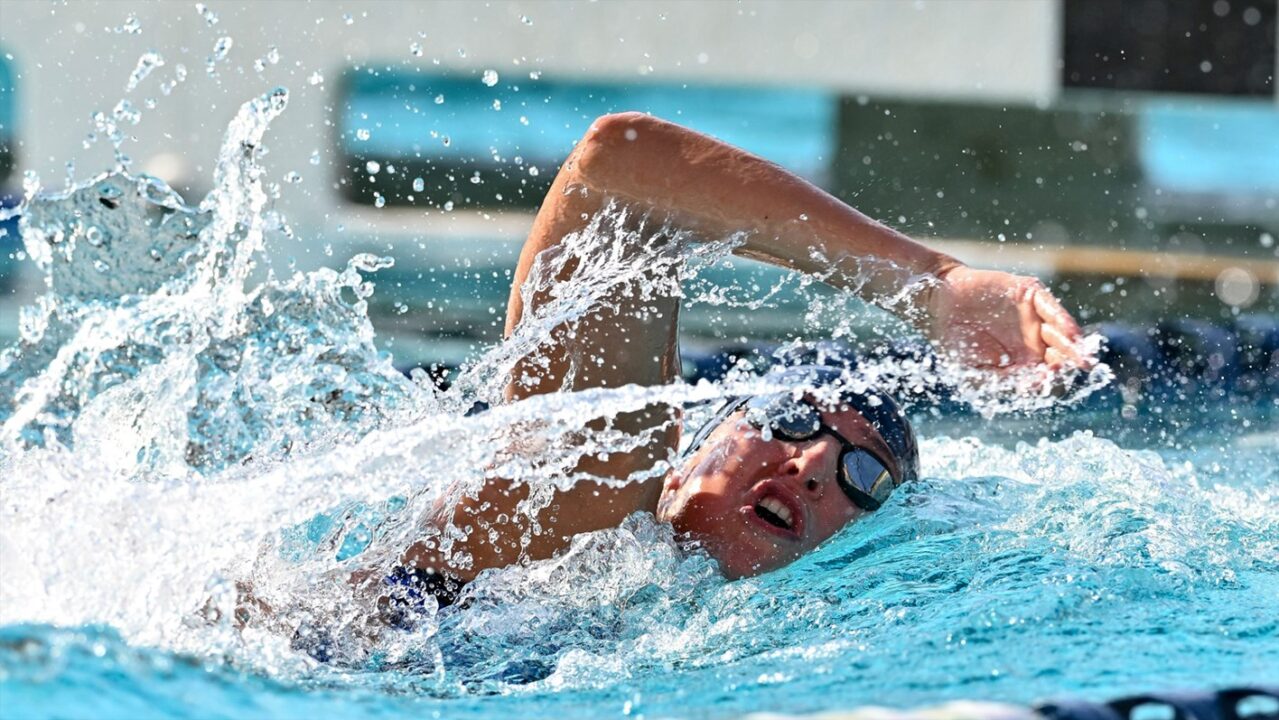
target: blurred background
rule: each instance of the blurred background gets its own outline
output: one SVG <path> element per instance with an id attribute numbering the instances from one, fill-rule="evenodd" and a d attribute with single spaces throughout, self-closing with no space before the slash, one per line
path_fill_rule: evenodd
<path id="1" fill-rule="evenodd" d="M 242 102 L 279 84 L 290 89 L 290 107 L 268 135 L 273 204 L 291 229 L 270 239 L 276 273 L 342 264 L 357 251 L 393 256 L 395 267 L 377 273 L 371 314 L 380 336 L 402 365 L 452 364 L 499 338 L 511 270 L 540 198 L 576 139 L 603 112 L 641 109 L 711 134 L 783 164 L 861 210 L 976 265 L 1032 273 L 1044 278 L 1088 324 L 1152 329 L 1199 322 L 1232 333 L 1262 326 L 1274 346 L 1279 289 L 1279 97 L 1275 89 L 1277 0 L 866 0 L 858 2 L 295 2 L 63 2 L 7 0 L 0 6 L 0 193 L 10 207 L 20 201 L 25 176 L 55 190 L 116 166 L 110 131 L 115 125 L 131 170 L 159 176 L 195 203 L 209 190 L 222 132 Z M 794 337 L 808 303 L 788 290 L 762 311 L 694 307 L 684 318 L 685 345 L 693 348 Z M 18 308 L 40 292 L 42 279 L 24 256 L 14 220 L 0 236 L 0 342 L 17 334 Z M 714 270 L 743 288 L 773 286 L 780 275 L 745 262 Z"/>

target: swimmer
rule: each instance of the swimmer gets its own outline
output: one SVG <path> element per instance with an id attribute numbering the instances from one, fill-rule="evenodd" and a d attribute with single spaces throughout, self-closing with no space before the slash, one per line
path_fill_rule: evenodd
<path id="1" fill-rule="evenodd" d="M 737 254 L 814 275 L 871 301 L 918 291 L 905 306 L 915 308 L 905 318 L 932 342 L 937 351 L 972 367 L 994 370 L 1088 368 L 1095 362 L 1082 347 L 1079 325 L 1035 278 L 971 268 L 873 220 L 776 164 L 678 125 L 638 113 L 620 113 L 598 118 L 562 165 L 525 241 L 512 284 L 506 326 L 508 336 L 548 297 L 546 286 L 573 280 L 571 266 L 554 278 L 537 278 L 538 259 L 614 201 L 642 210 L 708 239 L 746 231 Z M 574 535 L 619 525 L 628 515 L 643 510 L 672 525 L 679 537 L 699 543 L 731 580 L 783 567 L 885 501 L 892 489 L 918 475 L 918 457 L 909 423 L 889 397 L 843 392 L 837 398 L 735 398 L 721 408 L 665 476 L 614 486 L 585 481 L 557 494 L 537 518 L 537 532 L 516 506 L 529 495 L 526 485 L 496 478 L 452 506 L 435 508 L 427 522 L 436 532 L 449 525 L 472 529 L 446 556 L 428 539 L 410 546 L 385 584 L 412 600 L 432 596 L 443 606 L 453 602 L 459 589 L 483 570 L 549 558 L 566 549 Z M 504 394 L 509 402 L 548 392 L 670 383 L 677 378 L 677 296 L 640 302 L 619 295 L 516 367 Z M 648 431 L 653 441 L 636 451 L 585 458 L 577 469 L 600 478 L 628 479 L 676 456 L 681 424 L 669 408 L 655 408 L 618 417 L 615 428 L 639 436 Z M 780 381 L 818 388 L 832 381 L 830 369 L 808 366 L 773 373 Z M 652 252 L 650 237 L 625 250 L 636 253 Z M 678 287 L 674 272 L 655 263 L 655 273 L 668 273 L 669 287 Z M 934 283 L 911 283 L 929 275 Z"/>

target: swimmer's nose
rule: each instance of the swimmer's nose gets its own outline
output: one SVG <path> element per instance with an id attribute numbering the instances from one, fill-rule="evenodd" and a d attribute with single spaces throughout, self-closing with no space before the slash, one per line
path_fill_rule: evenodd
<path id="1" fill-rule="evenodd" d="M 788 460 L 780 467 L 780 475 L 787 480 L 794 483 L 797 488 L 806 494 L 816 497 L 820 497 L 822 492 L 821 482 L 816 477 L 810 464 L 803 455 Z"/>

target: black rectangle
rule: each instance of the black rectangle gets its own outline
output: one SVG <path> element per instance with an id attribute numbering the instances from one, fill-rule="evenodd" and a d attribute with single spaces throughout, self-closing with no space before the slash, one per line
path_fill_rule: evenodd
<path id="1" fill-rule="evenodd" d="M 1276 0 L 1064 0 L 1062 82 L 1067 87 L 1243 96 L 1273 96 L 1276 55 Z"/>

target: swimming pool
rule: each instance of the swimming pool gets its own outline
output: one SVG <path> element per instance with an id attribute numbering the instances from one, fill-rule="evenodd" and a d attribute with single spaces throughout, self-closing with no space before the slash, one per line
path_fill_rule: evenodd
<path id="1" fill-rule="evenodd" d="M 23 339 L 0 360 L 4 431 L 0 520 L 0 699 L 6 712 L 20 717 L 275 716 L 456 717 L 730 717 L 756 710 L 800 712 L 874 704 L 908 707 L 961 697 L 1025 703 L 1048 697 L 1100 697 L 1154 688 L 1263 682 L 1279 676 L 1279 503 L 1279 429 L 1273 385 L 1238 394 L 1207 383 L 1139 397 L 1098 391 L 1065 408 L 1043 398 L 988 421 L 924 391 L 918 405 L 924 479 L 808 557 L 764 577 L 727 583 L 706 558 L 679 549 L 666 527 L 637 515 L 621 528 L 581 538 L 563 559 L 482 576 L 461 605 L 424 618 L 413 631 L 368 635 L 363 608 L 341 589 L 352 569 L 388 560 L 413 535 L 415 514 L 446 491 L 446 481 L 476 482 L 493 464 L 536 468 L 545 487 L 562 482 L 575 457 L 556 443 L 592 417 L 637 408 L 655 400 L 695 402 L 722 397 L 758 381 L 742 372 L 708 383 L 542 397 L 467 417 L 472 401 L 494 399 L 509 363 L 543 326 L 473 358 L 445 393 L 423 378 L 405 378 L 378 348 L 365 310 L 384 258 L 354 257 L 344 269 L 266 278 L 254 270 L 279 224 L 269 211 L 258 155 L 270 121 L 288 105 L 282 89 L 247 103 L 228 131 L 211 196 L 197 210 L 155 181 L 114 174 L 29 202 L 22 213 L 29 254 L 49 275 L 52 294 L 23 317 Z M 275 620 L 239 629 L 232 620 L 239 583 L 273 606 Z M 303 628 L 331 637 L 334 657 L 319 663 L 295 639 Z M 886 365 L 910 382 L 931 383 L 910 360 Z M 604 220 L 579 242 L 608 242 L 619 229 Z M 585 287 L 560 309 L 581 312 L 598 288 Z M 504 452 L 510 433 L 523 433 L 525 454 Z"/>

